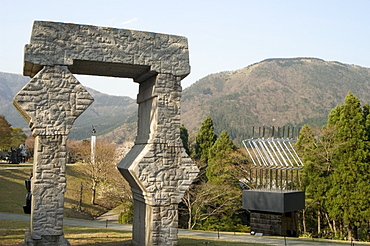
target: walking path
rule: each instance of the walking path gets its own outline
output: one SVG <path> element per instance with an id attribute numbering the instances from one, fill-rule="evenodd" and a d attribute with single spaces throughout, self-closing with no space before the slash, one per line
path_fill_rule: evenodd
<path id="1" fill-rule="evenodd" d="M 217 232 L 196 231 L 192 230 L 184 230 L 180 229 L 178 234 L 182 236 L 201 237 L 215 240 L 219 239 L 229 241 L 233 241 L 251 243 L 255 243 L 266 244 L 274 246 L 280 246 L 284 245 L 291 246 L 317 246 L 326 245 L 330 246 L 341 245 L 351 245 L 349 241 L 336 241 L 332 240 L 312 239 L 305 239 L 287 238 L 285 239 L 281 237 L 254 236 L 244 233 L 227 233 L 223 232 L 218 234 Z M 104 219 L 96 220 L 92 221 L 88 220 L 70 219 L 64 219 L 64 224 L 68 225 L 85 227 L 106 228 L 128 231 L 132 231 L 132 225 L 127 225 L 119 224 L 116 222 L 111 222 L 114 220 Z M 0 219 L 7 219 L 25 221 L 29 221 L 31 216 L 23 214 L 0 213 Z M 370 243 L 356 242 L 352 245 L 361 246 L 369 246 Z M 108 213 L 106 218 L 110 218 Z"/>
<path id="2" fill-rule="evenodd" d="M 0 168 L 0 172 L 2 170 L 9 170 L 24 169 L 30 169 L 34 168 L 31 166 L 29 167 L 12 167 Z"/>

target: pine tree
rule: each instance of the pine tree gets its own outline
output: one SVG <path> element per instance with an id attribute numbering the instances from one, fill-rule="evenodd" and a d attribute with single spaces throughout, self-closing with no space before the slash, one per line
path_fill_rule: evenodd
<path id="1" fill-rule="evenodd" d="M 188 131 L 184 125 L 183 123 L 180 127 L 180 137 L 182 140 L 183 146 L 187 154 L 190 156 L 191 152 L 190 154 L 189 143 L 189 138 Z"/>
<path id="2" fill-rule="evenodd" d="M 198 135 L 197 133 L 196 139 L 195 154 L 196 154 L 195 158 L 203 162 L 203 163 L 207 163 L 208 161 L 209 150 L 213 145 L 215 142 L 217 138 L 216 134 L 214 134 L 214 127 L 212 119 L 208 116 L 203 122 L 200 129 Z"/>
<path id="3" fill-rule="evenodd" d="M 314 214 L 313 216 L 317 218 L 317 232 L 321 233 L 321 226 L 320 219 L 322 215 L 327 215 L 326 203 L 328 198 L 327 193 L 331 186 L 330 177 L 333 173 L 332 162 L 333 155 L 335 152 L 335 147 L 333 144 L 333 140 L 336 128 L 332 127 L 324 127 L 321 129 L 316 129 L 313 131 L 309 126 L 305 125 L 301 129 L 298 140 L 296 144 L 296 149 L 304 164 L 304 167 L 301 173 L 302 187 L 305 191 L 306 195 L 306 208 L 303 214 L 305 216 L 308 211 Z M 303 223 L 304 231 L 306 233 L 306 218 L 304 217 Z"/>
<path id="4" fill-rule="evenodd" d="M 369 155 L 368 142 L 366 128 L 366 122 L 362 108 L 359 99 L 349 92 L 343 105 L 340 105 L 333 109 L 328 118 L 328 126 L 334 125 L 337 129 L 335 139 L 337 149 L 333 159 L 334 172 L 331 176 L 332 186 L 328 193 L 328 207 L 330 216 L 335 219 L 342 219 L 348 230 L 349 237 L 357 238 L 356 224 L 366 219 L 364 215 L 369 213 L 370 201 L 369 202 L 370 187 L 368 184 L 370 176 L 370 167 L 368 163 Z"/>
<path id="5" fill-rule="evenodd" d="M 233 182 L 236 177 L 232 174 L 235 170 L 235 165 L 239 163 L 233 163 L 232 154 L 236 149 L 236 147 L 233 143 L 226 131 L 222 131 L 219 137 L 212 146 L 209 150 L 208 165 L 206 169 L 206 175 L 209 182 L 216 184 L 222 184 L 226 182 Z"/>

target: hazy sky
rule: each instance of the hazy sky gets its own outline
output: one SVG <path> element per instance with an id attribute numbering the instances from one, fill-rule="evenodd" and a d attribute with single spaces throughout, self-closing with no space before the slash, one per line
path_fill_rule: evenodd
<path id="1" fill-rule="evenodd" d="M 25 44 L 29 43 L 33 20 L 41 20 L 94 25 L 180 35 L 188 38 L 190 56 L 191 74 L 182 81 L 183 89 L 207 75 L 214 73 L 239 69 L 268 58 L 313 57 L 350 64 L 370 67 L 370 1 L 350 0 L 346 1 L 336 0 L 270 0 L 185 0 L 181 1 L 171 0 L 164 1 L 158 0 L 116 0 L 78 0 L 40 1 L 0 0 L 0 71 L 21 74 L 23 67 L 23 49 Z M 135 99 L 138 88 L 137 84 L 129 80 L 102 77 L 76 76 L 82 84 L 111 95 L 127 95 Z"/>

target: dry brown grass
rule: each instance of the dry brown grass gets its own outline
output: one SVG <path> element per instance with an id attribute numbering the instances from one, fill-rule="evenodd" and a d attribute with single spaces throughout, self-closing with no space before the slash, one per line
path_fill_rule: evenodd
<path id="1" fill-rule="evenodd" d="M 132 233 L 125 231 L 115 230 L 107 228 L 97 228 L 85 227 L 69 226 L 65 225 L 63 230 L 65 237 L 70 243 L 71 245 L 78 246 L 86 246 L 90 245 L 101 246 L 131 246 L 131 241 Z M 15 246 L 19 244 L 19 242 L 23 241 L 25 233 L 25 228 L 29 227 L 29 222 L 25 221 L 6 220 L 0 219 L 0 246 Z M 262 246 L 265 244 L 251 244 L 239 242 L 234 242 L 219 240 L 214 240 L 198 237 L 194 238 L 181 236 L 179 238 L 178 246 L 191 246 L 202 245 L 223 246 L 228 245 L 228 246 L 251 245 Z"/>

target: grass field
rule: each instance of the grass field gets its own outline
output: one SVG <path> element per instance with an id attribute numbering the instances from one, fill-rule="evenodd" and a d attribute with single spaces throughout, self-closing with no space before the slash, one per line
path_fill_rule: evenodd
<path id="1" fill-rule="evenodd" d="M 104 207 L 90 205 L 89 179 L 82 171 L 83 166 L 76 164 L 72 165 L 68 165 L 66 170 L 67 176 L 67 190 L 65 194 L 65 217 L 83 219 L 91 219 L 107 211 Z M 0 212 L 23 214 L 23 206 L 25 203 L 25 198 L 27 191 L 25 187 L 24 180 L 30 176 L 32 164 L 23 164 L 22 167 L 31 167 L 26 169 L 8 170 L 0 170 Z M 121 245 L 119 246 L 131 245 L 132 232 L 127 232 L 105 228 L 78 227 L 65 225 L 63 229 L 65 236 L 72 245 L 95 245 L 110 246 Z M 6 220 L 0 218 L 0 246 L 12 246 L 18 245 L 20 241 L 23 241 L 25 234 L 25 228 L 30 227 L 29 222 L 23 221 Z M 221 241 L 222 240 L 212 240 L 204 238 L 192 238 L 180 236 L 178 246 L 206 245 L 223 246 L 228 245 L 232 246 L 237 245 L 257 245 L 261 246 L 264 244 L 251 244 Z M 83 186 L 82 211 L 78 213 L 77 208 L 79 203 L 81 183 Z M 21 165 L 7 164 L 0 164 L 0 169 L 10 167 L 18 167 Z"/>
<path id="2" fill-rule="evenodd" d="M 102 246 L 131 246 L 131 232 L 127 232 L 118 230 L 114 230 L 107 228 L 98 228 L 84 227 L 68 226 L 64 225 L 64 231 L 65 238 L 70 242 L 71 245 L 85 246 L 89 245 Z M 23 241 L 25 233 L 25 228 L 29 227 L 29 223 L 25 221 L 4 220 L 0 219 L 0 246 L 15 246 L 19 244 L 19 242 Z M 180 235 L 178 246 L 185 246 L 207 245 L 212 246 L 237 246 L 241 245 L 256 246 L 264 246 L 264 244 L 253 244 L 234 242 L 219 240 L 212 240 L 205 238 L 197 238 L 181 237 Z"/>
<path id="3" fill-rule="evenodd" d="M 0 212 L 23 213 L 23 205 L 25 205 L 25 199 L 27 191 L 24 182 L 24 180 L 30 176 L 31 169 L 20 169 L 18 170 L 1 170 L 0 173 Z"/>
<path id="4" fill-rule="evenodd" d="M 67 165 L 66 171 L 67 181 L 67 189 L 65 195 L 65 204 L 64 213 L 66 218 L 88 219 L 92 219 L 99 216 L 107 211 L 107 209 L 98 205 L 91 205 L 90 202 L 91 197 L 90 186 L 90 180 L 82 170 L 84 165 L 74 164 L 72 165 Z M 24 180 L 30 177 L 31 168 L 29 169 L 5 170 L 1 170 L 0 175 L 0 212 L 23 213 L 23 205 L 25 205 L 25 199 L 27 191 L 25 187 Z M 83 186 L 81 211 L 78 211 L 81 185 Z M 13 167 L 19 167 L 20 165 L 12 164 L 0 164 L 0 168 Z M 26 167 L 33 167 L 30 163 L 29 165 L 22 165 Z"/>
<path id="5" fill-rule="evenodd" d="M 103 207 L 89 205 L 90 197 L 90 192 L 88 191 L 89 183 L 88 177 L 81 171 L 82 165 L 67 165 L 67 190 L 65 196 L 65 217 L 84 219 L 90 219 L 107 211 Z M 0 170 L 0 212 L 5 212 L 23 214 L 23 206 L 25 203 L 25 197 L 27 192 L 23 181 L 30 176 L 31 168 L 26 169 L 10 170 Z M 78 227 L 65 225 L 63 229 L 66 239 L 73 245 L 100 245 L 104 246 L 127 245 L 131 245 L 132 232 L 127 232 L 105 228 Z M 0 218 L 0 246 L 14 246 L 24 239 L 25 229 L 29 227 L 29 222 L 23 221 L 6 220 Z M 259 244 L 224 241 L 222 240 L 212 240 L 208 238 L 196 238 L 180 236 L 178 246 L 190 246 L 201 245 L 226 246 L 249 245 L 263 246 L 267 244 Z M 82 203 L 82 212 L 78 212 L 76 209 L 78 205 L 81 183 L 83 184 L 84 188 Z M 7 167 L 14 167 L 19 165 L 0 164 L 0 169 Z M 31 165 L 23 165 L 21 166 L 31 167 Z"/>

